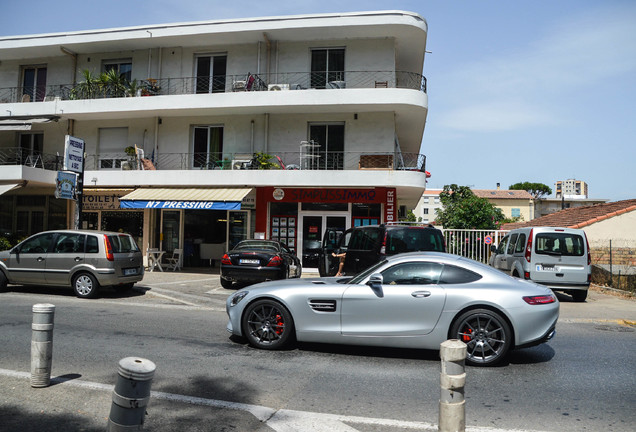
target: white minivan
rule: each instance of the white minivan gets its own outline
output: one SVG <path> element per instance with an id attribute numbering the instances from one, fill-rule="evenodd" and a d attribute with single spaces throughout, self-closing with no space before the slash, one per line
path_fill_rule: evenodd
<path id="1" fill-rule="evenodd" d="M 515 277 L 524 278 L 549 287 L 553 290 L 563 291 L 571 295 L 574 301 L 583 302 L 586 298 L 591 279 L 591 260 L 587 238 L 583 230 L 557 227 L 526 227 L 512 230 L 503 238 L 499 245 L 491 247 L 492 254 L 489 261 L 490 265 Z"/>

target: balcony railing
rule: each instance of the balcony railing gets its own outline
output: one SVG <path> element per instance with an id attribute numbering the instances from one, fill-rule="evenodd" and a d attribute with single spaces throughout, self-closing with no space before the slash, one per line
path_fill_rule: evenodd
<path id="1" fill-rule="evenodd" d="M 8 148 L 0 148 L 0 165 L 20 165 L 57 171 L 63 169 L 63 156 L 56 154 L 49 154 L 17 147 L 12 147 Z"/>
<path id="2" fill-rule="evenodd" d="M 255 91 L 361 88 L 399 88 L 419 90 L 426 93 L 427 89 L 426 79 L 422 74 L 400 71 L 345 71 L 341 72 L 290 72 L 266 74 L 255 74 L 227 75 L 207 77 L 188 77 L 153 79 L 120 83 L 109 85 L 102 82 L 52 85 L 33 87 L 18 87 L 0 88 L 0 103 L 33 102 L 50 101 L 58 97 L 63 100 L 97 99 L 108 98 L 165 95 L 201 94 Z"/>
<path id="3" fill-rule="evenodd" d="M 128 156 L 124 153 L 87 154 L 85 170 L 114 170 L 145 169 L 168 170 L 214 170 L 259 169 L 290 169 L 313 170 L 408 170 L 425 172 L 426 155 L 415 153 L 346 152 L 321 152 L 310 155 L 297 152 L 272 152 L 269 158 L 256 158 L 252 155 L 244 153 L 160 153 L 155 156 L 149 155 L 143 159 Z"/>

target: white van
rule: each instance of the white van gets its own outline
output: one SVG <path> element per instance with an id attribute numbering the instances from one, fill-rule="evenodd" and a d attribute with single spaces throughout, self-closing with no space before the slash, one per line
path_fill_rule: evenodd
<path id="1" fill-rule="evenodd" d="M 492 254 L 489 261 L 490 265 L 515 277 L 527 279 L 547 286 L 554 290 L 563 291 L 573 296 L 574 301 L 583 302 L 586 298 L 591 279 L 591 260 L 588 241 L 583 230 L 557 227 L 530 227 L 515 229 L 508 233 L 502 240 L 498 246 L 491 246 Z"/>

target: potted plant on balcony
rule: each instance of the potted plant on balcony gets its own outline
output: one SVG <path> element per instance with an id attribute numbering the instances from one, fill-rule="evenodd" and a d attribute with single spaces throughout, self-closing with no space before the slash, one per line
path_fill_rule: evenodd
<path id="1" fill-rule="evenodd" d="M 148 79 L 143 81 L 142 84 L 142 96 L 149 96 L 158 95 L 161 89 L 157 84 L 157 80 L 155 79 L 150 78 Z"/>

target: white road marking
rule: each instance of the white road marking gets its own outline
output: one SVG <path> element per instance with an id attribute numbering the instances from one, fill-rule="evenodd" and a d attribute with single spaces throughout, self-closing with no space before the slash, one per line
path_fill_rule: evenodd
<path id="1" fill-rule="evenodd" d="M 278 410 L 262 406 L 189 396 L 163 392 L 151 391 L 152 398 L 194 405 L 230 409 L 248 412 L 260 421 L 277 432 L 319 432 L 327 430 L 331 432 L 358 432 L 354 425 L 368 425 L 420 431 L 425 432 L 438 430 L 437 425 L 430 423 L 341 415 L 281 409 Z M 82 380 L 69 380 L 62 378 L 51 378 L 52 382 L 60 385 L 112 392 L 115 386 Z M 537 431 L 514 429 L 498 429 L 487 427 L 466 427 L 466 432 L 541 432 Z M 30 373 L 10 370 L 0 368 L 0 376 L 25 379 L 30 379 Z"/>

